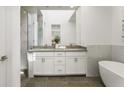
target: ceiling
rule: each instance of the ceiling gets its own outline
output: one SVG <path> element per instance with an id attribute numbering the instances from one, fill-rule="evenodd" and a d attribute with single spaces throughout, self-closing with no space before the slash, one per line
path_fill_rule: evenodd
<path id="1" fill-rule="evenodd" d="M 30 12 L 34 12 L 38 10 L 75 10 L 80 6 L 72 6 L 74 7 L 66 6 L 23 6 L 20 8 L 24 8 L 22 9 L 26 10 Z"/>
<path id="2" fill-rule="evenodd" d="M 72 8 L 69 6 L 38 6 L 37 8 L 41 10 L 74 10 L 78 7 L 77 6 L 73 6 Z"/>

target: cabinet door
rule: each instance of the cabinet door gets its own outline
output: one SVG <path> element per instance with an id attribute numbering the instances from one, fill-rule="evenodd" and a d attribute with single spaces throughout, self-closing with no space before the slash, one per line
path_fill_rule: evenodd
<path id="1" fill-rule="evenodd" d="M 54 74 L 54 61 L 53 63 L 54 59 L 53 57 L 45 57 L 43 60 L 43 64 L 42 62 L 43 66 L 43 74 L 48 75 Z"/>
<path id="2" fill-rule="evenodd" d="M 33 74 L 35 75 L 39 75 L 43 74 L 43 71 L 42 66 L 43 68 L 41 61 L 35 61 L 33 67 Z"/>
<path id="3" fill-rule="evenodd" d="M 41 57 L 35 57 L 35 61 L 33 63 L 33 74 L 36 75 L 42 75 L 43 73 L 43 58 Z"/>
<path id="4" fill-rule="evenodd" d="M 54 70 L 54 68 L 53 57 L 36 57 L 34 63 L 33 67 L 33 71 L 34 75 L 46 75 L 53 74 Z"/>
<path id="5" fill-rule="evenodd" d="M 66 74 L 85 74 L 86 60 L 83 58 L 73 57 L 69 57 L 67 58 L 66 59 Z"/>

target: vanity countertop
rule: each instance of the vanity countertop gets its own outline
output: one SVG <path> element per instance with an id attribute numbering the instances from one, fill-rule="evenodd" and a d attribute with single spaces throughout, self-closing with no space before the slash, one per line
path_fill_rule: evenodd
<path id="1" fill-rule="evenodd" d="M 63 49 L 59 48 L 42 48 L 38 49 L 31 49 L 27 51 L 30 52 L 87 52 L 87 49 L 85 48 L 67 48 Z"/>

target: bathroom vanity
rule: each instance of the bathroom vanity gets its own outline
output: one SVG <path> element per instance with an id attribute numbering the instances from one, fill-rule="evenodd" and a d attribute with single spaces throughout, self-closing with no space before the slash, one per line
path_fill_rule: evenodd
<path id="1" fill-rule="evenodd" d="M 50 76 L 67 75 L 81 75 L 86 74 L 86 61 L 87 63 L 86 49 L 33 49 L 28 51 L 28 65 L 29 71 L 28 69 L 29 75 L 30 79 L 31 78 L 35 76 Z"/>

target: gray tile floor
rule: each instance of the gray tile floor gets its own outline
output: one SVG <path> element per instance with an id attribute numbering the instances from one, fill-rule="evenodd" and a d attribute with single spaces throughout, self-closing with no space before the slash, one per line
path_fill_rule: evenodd
<path id="1" fill-rule="evenodd" d="M 100 78 L 98 77 L 93 77 L 77 76 L 62 76 L 60 77 L 35 77 L 30 79 L 28 78 L 23 78 L 21 81 L 21 86 L 24 87 L 104 87 L 103 83 L 102 83 Z"/>

